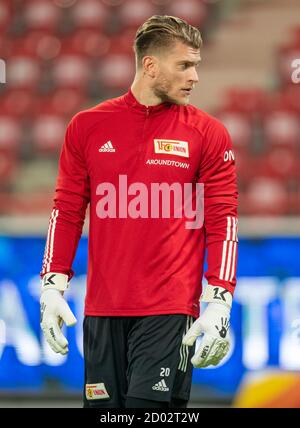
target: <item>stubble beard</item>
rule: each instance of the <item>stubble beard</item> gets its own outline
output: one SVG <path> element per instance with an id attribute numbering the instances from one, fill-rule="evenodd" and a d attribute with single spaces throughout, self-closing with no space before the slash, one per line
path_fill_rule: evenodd
<path id="1" fill-rule="evenodd" d="M 188 100 L 184 101 L 179 100 L 169 95 L 169 92 L 171 88 L 171 86 L 168 82 L 164 81 L 165 82 L 159 82 L 153 87 L 153 91 L 156 97 L 160 98 L 161 102 L 163 103 L 165 102 L 173 104 L 182 105 L 186 105 L 188 104 Z"/>

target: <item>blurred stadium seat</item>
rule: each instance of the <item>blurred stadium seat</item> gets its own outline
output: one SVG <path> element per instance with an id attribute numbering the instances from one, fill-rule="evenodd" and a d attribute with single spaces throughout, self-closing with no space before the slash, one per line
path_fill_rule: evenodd
<path id="1" fill-rule="evenodd" d="M 93 58 L 100 58 L 108 52 L 110 45 L 110 38 L 106 34 L 102 33 L 98 30 L 88 29 L 83 29 L 74 32 L 67 37 L 64 38 L 62 45 L 62 49 L 61 53 L 64 54 L 69 53 L 86 56 L 86 59 Z"/>
<path id="2" fill-rule="evenodd" d="M 154 4 L 147 0 L 129 0 L 122 2 L 119 8 L 119 18 L 120 22 L 119 23 L 122 31 L 128 28 L 133 28 L 136 30 L 145 20 L 151 16 L 156 14 L 157 10 Z"/>
<path id="3" fill-rule="evenodd" d="M 50 211 L 52 207 L 51 199 L 53 195 L 52 193 L 42 192 L 36 192 L 33 194 L 21 193 L 9 194 L 0 191 L 0 215 L 17 215 L 21 213 L 25 216 L 28 215 L 33 215 L 37 213 Z"/>
<path id="4" fill-rule="evenodd" d="M 275 109 L 270 111 L 264 116 L 263 123 L 263 132 L 264 138 L 266 145 L 277 145 L 295 147 L 299 147 L 300 141 L 300 124 L 298 115 L 292 112 L 275 108 Z"/>
<path id="5" fill-rule="evenodd" d="M 27 28 L 34 29 L 40 29 L 49 31 L 54 32 L 58 29 L 61 16 L 61 9 L 56 6 L 53 2 L 46 0 L 27 0 L 24 4 L 24 17 Z"/>
<path id="6" fill-rule="evenodd" d="M 27 55 L 36 58 L 41 61 L 45 60 L 49 60 L 54 58 L 60 53 L 61 43 L 60 39 L 55 35 L 43 30 L 28 30 L 23 34 L 13 40 L 13 51 L 14 55 Z"/>
<path id="7" fill-rule="evenodd" d="M 12 184 L 15 178 L 16 172 L 17 172 L 18 162 L 18 158 L 15 152 L 13 152 L 9 150 L 5 150 L 0 147 L 0 183 L 1 181 L 0 189 L 3 190 L 10 190 Z"/>
<path id="8" fill-rule="evenodd" d="M 249 87 L 251 88 L 229 88 L 225 94 L 224 101 L 223 103 L 225 108 L 237 111 L 246 114 L 250 117 L 254 118 L 259 115 L 263 113 L 268 104 L 268 99 L 267 94 L 263 89 L 257 88 Z"/>
<path id="9" fill-rule="evenodd" d="M 34 121 L 32 125 L 32 140 L 33 146 L 36 152 L 41 155 L 46 154 L 53 154 L 57 155 L 60 150 L 64 137 L 66 124 L 64 119 L 59 115 L 44 115 L 40 114 Z"/>
<path id="10" fill-rule="evenodd" d="M 0 4 L 0 33 L 2 32 L 4 33 L 8 28 L 12 20 L 13 11 L 12 2 L 8 0 L 2 0 Z"/>
<path id="11" fill-rule="evenodd" d="M 21 129 L 18 120 L 13 118 L 14 117 L 6 116 L 1 114 L 0 119 L 0 145 L 1 149 L 4 149 L 14 151 L 18 150 L 18 143 L 20 139 Z"/>
<path id="12" fill-rule="evenodd" d="M 187 0 L 183 1 L 179 0 L 173 0 L 168 6 L 168 14 L 181 17 L 182 19 L 187 20 L 190 24 L 201 28 L 204 22 L 207 17 L 207 2 L 203 1 L 195 0 Z"/>
<path id="13" fill-rule="evenodd" d="M 124 53 L 131 56 L 132 58 L 133 52 L 133 42 L 135 35 L 136 29 L 128 28 L 123 31 L 115 34 L 110 37 L 110 43 L 109 52 L 112 53 Z"/>
<path id="14" fill-rule="evenodd" d="M 91 71 L 87 62 L 83 56 L 79 55 L 60 55 L 56 60 L 53 65 L 52 74 L 53 80 L 55 87 L 65 87 L 79 89 L 83 89 L 87 87 L 89 76 Z"/>
<path id="15" fill-rule="evenodd" d="M 25 120 L 26 118 L 34 116 L 35 113 L 37 113 L 37 107 L 38 97 L 33 93 L 29 90 L 25 89 L 9 89 L 4 92 L 1 97 L 0 114 L 7 115 L 13 119 L 18 118 L 21 120 Z"/>
<path id="16" fill-rule="evenodd" d="M 217 118 L 222 122 L 229 132 L 234 143 L 235 149 L 240 150 L 244 149 L 248 151 L 250 150 L 250 146 L 253 136 L 253 125 L 249 116 L 240 111 L 232 110 L 223 110 L 216 113 Z"/>
<path id="17" fill-rule="evenodd" d="M 104 60 L 100 62 L 97 72 L 98 77 L 102 85 L 108 89 L 115 90 L 121 90 L 129 86 L 134 76 L 134 64 L 131 57 L 125 54 L 120 53 L 118 54 L 113 54 L 113 53 L 106 56 Z"/>
<path id="18" fill-rule="evenodd" d="M 17 165 L 19 157 L 19 144 L 21 132 L 20 126 L 18 120 L 13 118 L 9 116 L 6 116 L 1 113 L 0 118 L 0 184 L 1 182 L 0 188 L 1 190 L 5 189 L 10 190 L 12 184 L 16 174 L 17 170 Z"/>
<path id="19" fill-rule="evenodd" d="M 297 179 L 299 175 L 299 155 L 298 150 L 294 150 L 289 147 L 271 147 L 264 155 L 259 157 L 256 162 L 257 163 L 256 170 L 257 174 L 261 175 L 265 175 L 279 179 L 287 181 Z"/>
<path id="20" fill-rule="evenodd" d="M 94 0 L 86 0 L 83 2 L 76 2 L 74 6 L 71 9 L 71 14 L 75 28 L 74 29 L 75 31 L 81 29 L 94 29 L 98 31 L 105 30 L 107 24 L 110 16 L 108 7 L 104 3 L 100 1 Z"/>
<path id="21" fill-rule="evenodd" d="M 38 83 L 41 77 L 41 69 L 40 64 L 38 60 L 30 56 L 13 56 L 8 60 L 7 67 L 7 75 L 9 75 L 8 87 L 15 88 L 24 88 L 29 89 L 33 91 L 37 88 Z"/>
<path id="22" fill-rule="evenodd" d="M 285 109 L 293 112 L 300 116 L 300 85 L 295 85 L 294 83 L 290 82 L 278 93 L 278 99 L 279 97 L 278 103 L 281 107 Z"/>
<path id="23" fill-rule="evenodd" d="M 267 216 L 274 215 L 284 215 L 288 214 L 288 196 L 287 191 L 283 182 L 269 177 L 262 176 L 254 178 L 248 183 L 247 189 L 244 195 L 244 200 L 241 209 L 243 213 Z"/>
<path id="24" fill-rule="evenodd" d="M 87 99 L 84 91 L 82 91 L 75 89 L 63 87 L 54 90 L 49 94 L 39 97 L 39 114 L 46 115 L 56 115 L 68 120 L 71 116 L 75 114 L 84 106 L 87 101 Z"/>

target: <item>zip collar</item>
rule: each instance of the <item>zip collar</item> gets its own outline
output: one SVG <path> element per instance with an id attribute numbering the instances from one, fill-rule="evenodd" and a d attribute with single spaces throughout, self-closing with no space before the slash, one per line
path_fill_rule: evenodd
<path id="1" fill-rule="evenodd" d="M 137 112 L 148 115 L 151 114 L 155 114 L 161 112 L 166 111 L 172 108 L 173 104 L 168 102 L 164 102 L 158 105 L 152 106 L 147 106 L 140 103 L 135 97 L 132 92 L 131 87 L 125 95 L 124 94 L 124 99 L 129 108 L 130 108 Z"/>

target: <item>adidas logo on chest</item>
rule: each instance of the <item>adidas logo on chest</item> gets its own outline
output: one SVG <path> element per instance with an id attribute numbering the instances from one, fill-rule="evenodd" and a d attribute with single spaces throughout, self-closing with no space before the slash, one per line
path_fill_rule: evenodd
<path id="1" fill-rule="evenodd" d="M 116 150 L 113 146 L 111 141 L 109 141 L 103 145 L 99 148 L 99 152 L 115 152 Z"/>

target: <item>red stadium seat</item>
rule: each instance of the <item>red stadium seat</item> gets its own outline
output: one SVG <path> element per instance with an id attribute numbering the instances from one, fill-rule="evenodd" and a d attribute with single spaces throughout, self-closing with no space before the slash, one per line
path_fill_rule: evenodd
<path id="1" fill-rule="evenodd" d="M 90 70 L 89 65 L 85 57 L 78 55 L 60 55 L 54 63 L 52 73 L 53 71 L 53 79 L 54 83 L 57 87 L 74 88 L 84 88 L 87 86 L 88 80 L 90 76 Z"/>
<path id="2" fill-rule="evenodd" d="M 288 196 L 288 214 L 291 215 L 295 215 L 299 216 L 300 214 L 300 191 L 299 180 L 298 182 L 298 186 L 296 186 L 289 191 Z"/>
<path id="3" fill-rule="evenodd" d="M 61 48 L 61 43 L 60 39 L 56 36 L 42 30 L 32 30 L 34 31 L 29 31 L 18 38 L 14 39 L 14 55 L 21 55 L 30 56 L 44 60 L 51 60 L 55 58 L 59 55 Z"/>
<path id="4" fill-rule="evenodd" d="M 15 178 L 16 176 L 17 169 L 18 163 L 18 158 L 16 153 L 8 150 L 4 150 L 0 148 L 0 189 L 4 189 L 10 186 Z"/>
<path id="5" fill-rule="evenodd" d="M 133 46 L 133 42 L 135 38 L 136 29 L 132 28 L 128 28 L 123 31 L 117 34 L 110 37 L 110 45 L 109 52 L 111 53 L 124 54 L 131 55 L 133 59 L 134 57 Z"/>
<path id="6" fill-rule="evenodd" d="M 202 26 L 207 16 L 207 5 L 205 1 L 199 0 L 172 0 L 167 6 L 167 14 L 170 15 L 177 16 L 185 20 L 190 24 L 198 28 Z"/>
<path id="7" fill-rule="evenodd" d="M 118 89 L 123 90 L 129 86 L 134 76 L 135 70 L 135 65 L 132 57 L 127 55 L 121 54 L 111 54 L 106 56 L 99 66 L 98 73 L 98 77 L 100 81 L 105 88 L 112 89 Z"/>
<path id="8" fill-rule="evenodd" d="M 24 16 L 27 28 L 34 29 L 41 29 L 53 32 L 57 29 L 60 21 L 62 12 L 60 7 L 56 6 L 54 2 L 46 0 L 27 0 L 24 6 Z"/>
<path id="9" fill-rule="evenodd" d="M 48 95 L 39 98 L 40 103 L 39 114 L 44 115 L 56 115 L 68 119 L 80 110 L 84 108 L 87 100 L 85 94 L 78 90 L 70 89 L 65 89 L 61 88 L 63 89 L 58 89 L 52 92 Z"/>
<path id="10" fill-rule="evenodd" d="M 60 150 L 62 146 L 64 140 L 64 136 L 66 127 L 66 121 L 59 116 L 51 115 L 39 115 L 37 119 L 33 122 L 32 127 L 32 138 L 34 149 L 40 154 L 57 154 Z"/>
<path id="11" fill-rule="evenodd" d="M 263 119 L 263 129 L 264 139 L 268 145 L 276 145 L 287 146 L 285 145 L 295 146 L 299 145 L 300 141 L 300 124 L 298 115 L 292 112 L 285 110 L 275 109 L 269 112 Z"/>
<path id="12" fill-rule="evenodd" d="M 289 83 L 291 84 L 286 85 L 279 95 L 280 97 L 280 104 L 283 109 L 292 111 L 299 115 L 300 115 L 300 84 L 296 85 L 293 83 Z"/>
<path id="13" fill-rule="evenodd" d="M 18 120 L 15 119 L 9 116 L 1 115 L 0 118 L 0 146 L 1 150 L 6 150 L 12 152 L 18 151 L 18 147 L 21 136 L 21 131 L 20 126 Z"/>
<path id="14" fill-rule="evenodd" d="M 0 114 L 4 114 L 13 117 L 23 119 L 27 119 L 27 118 L 35 115 L 37 111 L 37 106 L 38 100 L 36 95 L 29 90 L 19 89 L 10 89 L 12 90 L 7 90 L 1 95 Z"/>
<path id="15" fill-rule="evenodd" d="M 1 188 L 3 189 L 10 185 L 14 178 L 17 168 L 17 164 L 19 144 L 21 135 L 20 127 L 18 121 L 13 119 L 8 116 L 1 115 L 0 118 L 0 178 Z"/>
<path id="16" fill-rule="evenodd" d="M 13 40 L 7 37 L 2 37 L 1 34 L 1 29 L 0 31 L 0 58 L 4 60 L 8 60 L 13 54 L 14 50 L 14 45 Z"/>
<path id="17" fill-rule="evenodd" d="M 224 110 L 216 113 L 217 118 L 224 124 L 228 131 L 233 141 L 234 147 L 240 150 L 244 148 L 248 150 L 253 136 L 252 123 L 248 116 L 238 111 L 228 110 Z"/>
<path id="18" fill-rule="evenodd" d="M 246 183 L 253 179 L 255 177 L 256 173 L 256 161 L 257 161 L 256 157 L 251 156 L 249 152 L 246 150 L 238 148 L 240 147 L 235 148 L 234 146 L 234 153 L 236 164 L 236 169 L 238 178 L 242 183 Z"/>
<path id="19" fill-rule="evenodd" d="M 10 58 L 7 63 L 7 74 L 9 77 L 7 84 L 9 88 L 18 88 L 29 89 L 33 90 L 37 87 L 39 80 L 41 77 L 41 72 L 40 63 L 36 60 L 30 56 L 16 56 Z"/>
<path id="20" fill-rule="evenodd" d="M 89 58 L 99 58 L 106 54 L 110 47 L 110 38 L 106 35 L 97 30 L 86 30 L 82 29 L 75 32 L 71 35 L 63 40 L 62 47 L 62 54 L 73 54 L 77 55 L 86 56 Z"/>
<path id="21" fill-rule="evenodd" d="M 134 28 L 135 30 L 145 21 L 151 16 L 156 14 L 157 10 L 156 6 L 148 0 L 126 0 L 120 5 L 119 10 L 119 15 L 120 23 L 122 31 L 126 28 Z"/>
<path id="22" fill-rule="evenodd" d="M 285 215 L 288 211 L 288 193 L 284 184 L 279 180 L 272 179 L 268 177 L 259 177 L 252 180 L 248 185 L 247 191 L 243 196 L 243 211 L 251 215 Z"/>
<path id="23" fill-rule="evenodd" d="M 74 6 L 70 9 L 73 21 L 76 29 L 84 28 L 85 29 L 95 29 L 99 31 L 105 30 L 106 25 L 109 19 L 109 9 L 105 4 L 100 1 L 96 0 L 85 0 L 83 1 L 77 1 Z"/>
<path id="24" fill-rule="evenodd" d="M 231 88 L 226 91 L 225 95 L 224 108 L 238 111 L 254 118 L 261 113 L 264 112 L 268 104 L 268 96 L 266 92 L 260 88 Z"/>
<path id="25" fill-rule="evenodd" d="M 5 32 L 8 28 L 12 20 L 13 12 L 13 5 L 11 1 L 7 0 L 2 0 L 0 4 L 0 34 Z"/>
<path id="26" fill-rule="evenodd" d="M 262 156 L 257 159 L 256 164 L 255 171 L 257 175 L 263 175 L 285 181 L 292 179 L 298 180 L 300 177 L 299 165 L 300 161 L 300 152 L 298 149 L 292 148 L 289 146 L 284 147 L 280 146 L 278 147 L 270 147 L 268 151 Z"/>
<path id="27" fill-rule="evenodd" d="M 19 162 L 19 158 L 18 153 L 13 151 L 7 150 L 0 148 L 0 177 L 1 189 L 6 188 L 6 187 L 11 185 L 13 181 L 16 177 L 16 175 L 18 168 Z"/>
<path id="28" fill-rule="evenodd" d="M 15 193 L 11 194 L 0 192 L 0 214 L 21 215 L 30 215 L 39 213 L 42 214 L 46 214 L 50 212 L 52 208 L 52 202 L 53 192 L 38 192 L 30 193 L 30 197 L 27 192 L 21 193 Z"/>
<path id="29" fill-rule="evenodd" d="M 293 37 L 293 41 L 295 44 L 299 44 L 300 47 L 300 26 L 298 25 L 299 26 L 295 26 L 292 30 Z"/>

